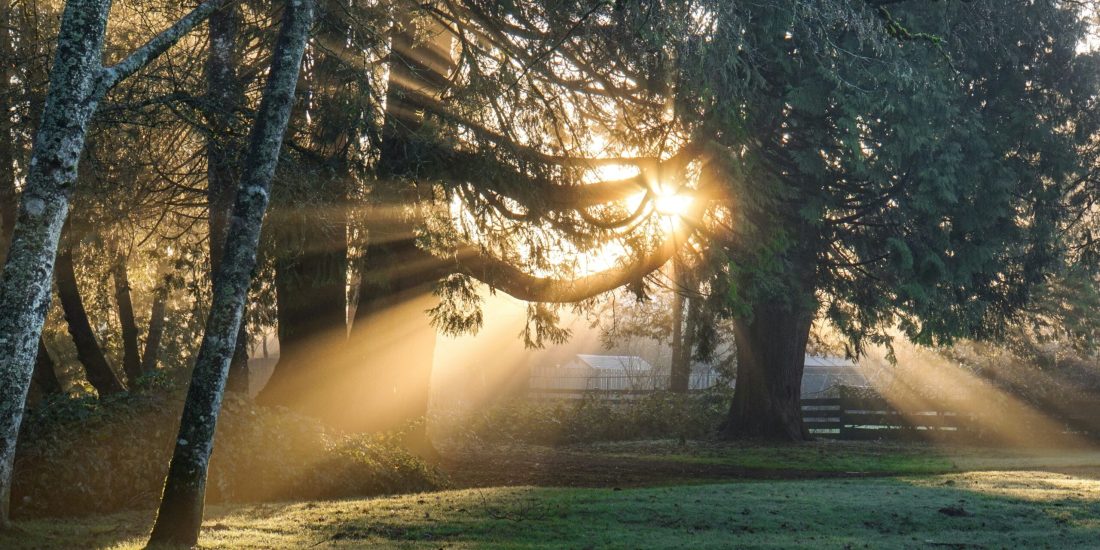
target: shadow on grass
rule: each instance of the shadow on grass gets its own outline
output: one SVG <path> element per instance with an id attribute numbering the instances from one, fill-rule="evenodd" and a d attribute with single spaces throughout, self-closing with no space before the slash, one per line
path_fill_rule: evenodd
<path id="1" fill-rule="evenodd" d="M 441 545 L 484 548 L 563 547 L 795 547 L 818 548 L 870 547 L 875 548 L 1095 547 L 1100 539 L 1100 481 L 1047 472 L 977 472 L 909 478 L 833 479 L 786 481 L 750 481 L 724 484 L 630 489 L 552 488 L 522 487 L 452 491 L 376 499 L 213 508 L 205 525 L 201 545 L 210 548 L 359 547 L 371 545 L 436 548 Z M 24 536 L 0 535 L 0 547 L 25 548 L 56 547 L 140 547 L 152 516 L 147 513 L 96 517 L 65 522 L 24 522 Z"/>

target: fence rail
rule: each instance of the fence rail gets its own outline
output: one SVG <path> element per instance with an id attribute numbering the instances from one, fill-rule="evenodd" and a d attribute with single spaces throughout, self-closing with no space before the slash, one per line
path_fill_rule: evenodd
<path id="1" fill-rule="evenodd" d="M 801 399 L 802 417 L 808 431 L 816 437 L 849 440 L 917 440 L 930 439 L 966 442 L 983 439 L 990 428 L 988 418 L 945 408 L 930 408 L 914 410 L 900 410 L 886 399 L 862 394 L 847 395 L 842 391 L 838 397 L 809 397 Z M 637 377 L 630 377 L 633 383 L 603 382 L 614 377 L 579 379 L 588 381 L 583 386 L 576 382 L 557 382 L 540 386 L 531 385 L 528 396 L 537 399 L 578 399 L 588 395 L 614 400 L 628 400 L 667 389 L 668 376 L 648 376 L 640 384 Z M 1100 396 L 1070 399 L 1043 409 L 1042 416 L 1062 424 L 1061 434 L 1100 438 Z M 718 382 L 717 377 L 707 380 L 693 380 L 692 390 L 706 389 Z"/>
<path id="2" fill-rule="evenodd" d="M 627 398 L 657 391 L 663 391 L 669 388 L 670 376 L 666 374 L 644 374 L 616 376 L 564 376 L 549 374 L 536 373 L 529 378 L 528 393 L 530 397 L 563 399 L 580 398 L 587 394 L 595 393 L 603 397 L 613 398 Z M 689 379 L 689 390 L 703 390 L 712 387 L 720 381 L 717 373 L 693 373 Z"/>
<path id="3" fill-rule="evenodd" d="M 945 410 L 900 411 L 883 398 L 854 398 L 834 397 L 830 398 L 807 398 L 802 400 L 802 412 L 804 421 L 810 433 L 819 437 L 852 440 L 879 439 L 921 439 L 931 436 L 939 438 L 970 438 L 976 430 L 976 423 L 973 416 Z"/>
<path id="4" fill-rule="evenodd" d="M 802 399 L 802 417 L 806 427 L 814 436 L 824 438 L 865 440 L 870 439 L 954 439 L 965 440 L 980 439 L 984 421 L 976 415 L 953 410 L 937 409 L 900 410 L 885 399 L 869 397 L 824 397 Z M 1065 432 L 1100 436 L 1100 400 L 1073 400 L 1051 417 L 1063 422 Z"/>

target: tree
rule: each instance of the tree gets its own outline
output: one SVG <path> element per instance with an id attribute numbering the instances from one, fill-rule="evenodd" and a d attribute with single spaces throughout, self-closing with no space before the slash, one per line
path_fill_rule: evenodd
<path id="1" fill-rule="evenodd" d="M 220 407 L 254 269 L 264 214 L 269 200 L 271 185 L 294 101 L 301 63 L 313 18 L 312 0 L 291 0 L 283 7 L 283 21 L 275 44 L 271 65 L 260 106 L 256 114 L 222 259 L 215 281 L 214 297 L 182 414 L 180 427 L 150 543 L 196 544 L 203 515 L 206 477 Z"/>
<path id="2" fill-rule="evenodd" d="M 798 399 L 804 351 L 812 321 L 822 315 L 848 339 L 851 353 L 858 355 L 866 343 L 889 343 L 887 329 L 896 326 L 915 343 L 936 344 L 964 336 L 986 339 L 1001 332 L 1059 256 L 1058 228 L 1066 221 L 1057 205 L 1083 168 L 1077 151 L 1096 128 L 1083 90 L 1095 88 L 1095 58 L 1075 52 L 1085 28 L 1073 6 L 1054 2 L 960 4 L 905 3 L 896 16 L 876 7 L 863 17 L 881 38 L 867 42 L 849 25 L 810 29 L 787 11 L 771 6 L 746 9 L 743 27 L 748 48 L 765 60 L 755 71 L 759 88 L 743 98 L 744 112 L 725 108 L 726 127 L 741 129 L 748 154 L 737 160 L 744 181 L 731 182 L 731 194 L 744 213 L 736 230 L 723 245 L 731 261 L 726 289 L 735 316 L 738 357 L 737 387 L 724 433 L 728 437 L 806 438 Z M 907 78 L 886 68 L 906 66 Z"/>
<path id="3" fill-rule="evenodd" d="M 88 380 L 100 396 L 121 392 L 127 389 L 109 363 L 101 347 L 95 337 L 78 285 L 74 262 L 76 239 L 72 231 L 65 230 L 70 234 L 63 245 L 63 249 L 58 255 L 55 267 L 55 274 L 59 297 L 65 316 L 69 331 L 77 350 L 78 357 L 84 368 Z"/>
<path id="4" fill-rule="evenodd" d="M 39 126 L 0 287 L 0 525 L 8 525 L 8 502 L 15 445 L 50 292 L 54 261 L 89 123 L 104 95 L 120 82 L 149 63 L 221 5 L 224 0 L 209 0 L 113 66 L 104 68 L 101 56 L 110 4 L 110 0 L 72 0 L 66 3 L 57 42 L 57 53 L 50 75 L 50 85 Z"/>
<path id="5" fill-rule="evenodd" d="M 211 282 L 218 271 L 223 253 L 238 177 L 238 161 L 240 145 L 237 141 L 236 115 L 246 106 L 244 86 L 239 70 L 241 51 L 241 10 L 235 3 L 213 13 L 210 18 L 208 55 L 205 67 L 207 89 L 205 116 L 208 127 L 206 134 L 208 227 Z M 232 363 L 227 387 L 231 391 L 247 394 L 249 383 L 247 360 L 247 326 L 243 322 L 237 338 L 237 346 Z"/>

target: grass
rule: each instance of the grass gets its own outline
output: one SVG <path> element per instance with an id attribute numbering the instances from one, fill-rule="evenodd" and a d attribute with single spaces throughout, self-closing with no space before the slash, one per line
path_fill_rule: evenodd
<path id="1" fill-rule="evenodd" d="M 558 485 L 567 477 L 581 487 L 499 487 L 473 488 L 387 498 L 209 507 L 200 543 L 203 548 L 363 547 L 372 545 L 401 548 L 634 548 L 638 547 L 839 548 L 1100 548 L 1100 450 L 1009 450 L 900 443 L 824 441 L 798 445 L 725 444 L 700 442 L 652 441 L 593 444 L 554 448 L 532 446 L 486 447 L 464 457 L 463 471 L 478 470 L 477 481 L 499 485 L 506 474 L 543 468 L 543 474 L 519 483 Z M 0 533 L 0 548 L 141 548 L 152 524 L 152 511 L 17 522 L 18 532 Z M 861 472 L 884 476 L 779 480 L 811 473 Z M 619 486 L 619 471 L 649 472 L 636 483 Z M 722 466 L 746 470 L 733 477 L 763 478 L 732 481 Z"/>
<path id="2" fill-rule="evenodd" d="M 390 498 L 211 508 L 200 543 L 205 548 L 358 547 L 370 545 L 403 548 L 669 547 L 814 548 L 1015 548 L 1100 548 L 1100 481 L 1046 471 L 964 473 L 914 477 L 764 481 L 617 490 L 520 487 L 450 491 Z M 64 521 L 38 520 L 19 523 L 22 533 L 0 535 L 0 548 L 86 547 L 139 548 L 152 521 L 150 512 L 80 518 Z"/>
<path id="3" fill-rule="evenodd" d="M 1100 449 L 1009 449 L 988 447 L 946 446 L 915 442 L 858 442 L 826 440 L 795 444 L 719 443 L 691 441 L 682 443 L 669 440 L 588 444 L 571 447 L 572 452 L 602 456 L 681 462 L 691 464 L 711 464 L 769 471 L 852 472 L 875 474 L 916 475 L 982 470 L 1089 467 L 1100 467 Z"/>
<path id="4" fill-rule="evenodd" d="M 784 445 L 690 442 L 682 444 L 671 441 L 627 442 L 591 445 L 588 452 L 614 456 L 702 464 L 713 464 L 763 470 L 809 470 L 817 472 L 853 472 L 907 474 L 945 473 L 959 469 L 955 461 L 957 453 L 947 454 L 930 445 L 881 443 L 869 444 L 822 440 L 810 443 Z"/>

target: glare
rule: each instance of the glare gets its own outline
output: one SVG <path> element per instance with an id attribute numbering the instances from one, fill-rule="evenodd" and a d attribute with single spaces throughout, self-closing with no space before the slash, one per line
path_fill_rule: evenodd
<path id="1" fill-rule="evenodd" d="M 688 195 L 675 192 L 660 193 L 654 200 L 654 207 L 657 212 L 664 216 L 684 216 L 693 199 Z"/>

